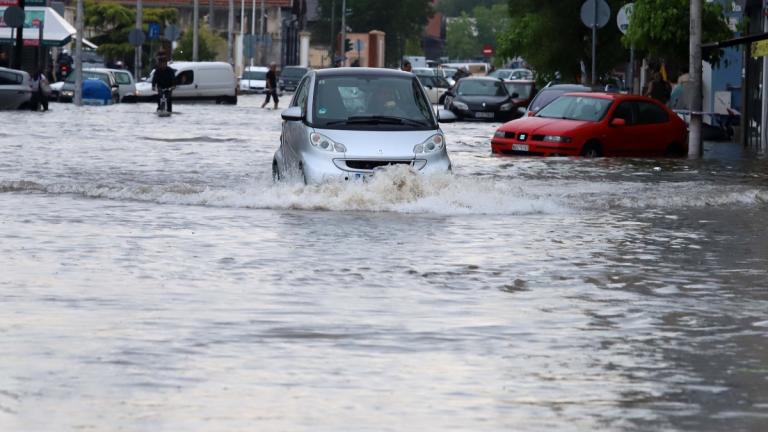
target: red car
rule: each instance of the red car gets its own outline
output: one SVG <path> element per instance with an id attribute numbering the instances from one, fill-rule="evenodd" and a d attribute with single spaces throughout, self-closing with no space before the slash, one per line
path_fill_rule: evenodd
<path id="1" fill-rule="evenodd" d="M 667 107 L 650 98 L 640 96 L 608 93 L 569 93 L 560 97 L 533 115 L 505 123 L 495 133 L 491 143 L 492 153 L 523 155 L 578 155 L 594 157 L 605 156 L 685 156 L 688 151 L 686 123 Z"/>

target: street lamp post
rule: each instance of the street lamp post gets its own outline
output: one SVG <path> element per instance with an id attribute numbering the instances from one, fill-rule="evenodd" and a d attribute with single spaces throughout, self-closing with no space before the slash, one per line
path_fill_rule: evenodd
<path id="1" fill-rule="evenodd" d="M 691 0 L 690 5 L 690 26 L 689 53 L 691 89 L 691 93 L 689 135 L 689 157 L 700 157 L 702 154 L 702 100 L 703 96 L 702 87 L 702 49 L 701 45 L 702 37 L 702 0 Z"/>
<path id="2" fill-rule="evenodd" d="M 199 37 L 199 0 L 194 0 L 193 7 L 193 36 L 192 59 L 194 62 L 198 61 Z"/>
<path id="3" fill-rule="evenodd" d="M 84 21 L 83 13 L 84 14 L 83 0 L 77 0 L 76 13 L 76 30 L 77 34 L 76 38 L 75 65 L 75 82 L 74 101 L 75 105 L 80 106 L 82 105 L 82 84 L 83 80 L 82 69 L 82 45 Z"/>

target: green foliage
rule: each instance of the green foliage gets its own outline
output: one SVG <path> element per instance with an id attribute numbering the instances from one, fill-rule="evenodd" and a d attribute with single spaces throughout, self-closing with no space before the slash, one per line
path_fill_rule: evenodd
<path id="1" fill-rule="evenodd" d="M 347 25 L 354 32 L 366 33 L 372 30 L 378 30 L 386 33 L 385 45 L 386 62 L 391 65 L 399 65 L 401 56 L 406 54 L 407 41 L 421 37 L 424 27 L 434 12 L 431 0 L 347 0 L 346 6 L 353 11 L 347 18 Z M 321 20 L 312 29 L 313 37 L 317 36 L 317 40 L 330 42 L 331 33 L 336 37 L 341 30 L 341 0 L 335 0 L 334 23 L 334 30 L 330 29 L 332 0 L 319 0 Z"/>
<path id="2" fill-rule="evenodd" d="M 199 29 L 198 42 L 198 61 L 211 61 L 215 60 L 219 52 L 226 52 L 227 41 L 212 31 L 207 24 L 202 24 Z M 193 33 L 192 28 L 187 28 L 183 34 L 176 49 L 173 54 L 173 60 L 184 60 L 191 61 L 193 52 Z"/>
<path id="3" fill-rule="evenodd" d="M 405 46 L 405 55 L 412 56 L 424 56 L 424 50 L 421 43 L 421 39 L 417 37 L 414 37 L 407 40 Z"/>
<path id="4" fill-rule="evenodd" d="M 497 56 L 504 58 L 522 57 L 535 69 L 540 76 L 554 75 L 556 71 L 560 72 L 564 80 L 571 81 L 580 73 L 580 61 L 584 61 L 588 69 L 591 63 L 592 30 L 584 25 L 580 19 L 580 10 L 584 0 L 509 0 L 510 21 L 507 30 L 498 36 Z M 628 51 L 621 45 L 621 35 L 613 19 L 606 26 L 598 30 L 597 67 L 598 75 L 603 75 L 615 66 L 628 58 Z M 624 4 L 624 0 L 607 0 L 613 14 Z"/>
<path id="5" fill-rule="evenodd" d="M 134 47 L 128 43 L 128 35 L 135 26 L 135 10 L 109 1 L 102 1 L 90 0 L 85 2 L 85 9 L 84 26 L 94 34 L 90 39 L 99 46 L 97 52 L 103 56 L 109 61 L 121 60 L 127 64 L 133 65 Z M 143 30 L 147 33 L 149 23 L 154 22 L 165 24 L 171 24 L 177 22 L 178 12 L 176 8 L 144 8 L 143 13 Z M 143 63 L 146 64 L 151 54 L 145 46 Z"/>
<path id="6" fill-rule="evenodd" d="M 689 0 L 636 0 L 628 31 L 624 38 L 624 42 L 627 47 L 634 45 L 636 49 L 647 52 L 650 56 L 660 58 L 672 63 L 687 64 L 689 48 L 690 7 Z M 733 37 L 733 33 L 729 28 L 723 14 L 722 6 L 718 3 L 704 3 L 703 10 L 703 30 L 702 39 L 703 43 L 720 41 Z M 716 49 L 705 53 L 707 61 L 717 63 L 720 53 Z"/>
<path id="7" fill-rule="evenodd" d="M 470 59 L 477 56 L 480 51 L 481 45 L 475 33 L 475 25 L 473 21 L 466 13 L 462 13 L 460 17 L 452 19 L 447 26 L 445 50 L 447 55 L 453 59 Z"/>
<path id="8" fill-rule="evenodd" d="M 489 8 L 498 5 L 504 6 L 506 4 L 506 0 L 441 0 L 437 6 L 437 10 L 449 17 L 457 17 L 464 13 L 471 13 L 476 7 Z M 504 15 L 506 17 L 506 11 Z"/>

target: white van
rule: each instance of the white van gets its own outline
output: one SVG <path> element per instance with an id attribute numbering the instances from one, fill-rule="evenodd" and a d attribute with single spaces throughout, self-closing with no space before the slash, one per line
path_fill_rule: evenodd
<path id="1" fill-rule="evenodd" d="M 173 101 L 196 100 L 211 100 L 217 103 L 224 103 L 237 104 L 237 85 L 235 76 L 232 66 L 225 62 L 173 62 L 168 65 L 176 71 L 176 87 L 173 93 Z"/>

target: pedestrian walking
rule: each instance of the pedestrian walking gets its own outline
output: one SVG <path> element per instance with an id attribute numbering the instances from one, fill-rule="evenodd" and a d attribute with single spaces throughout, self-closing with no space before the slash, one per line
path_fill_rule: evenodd
<path id="1" fill-rule="evenodd" d="M 401 68 L 402 71 L 411 72 L 412 70 L 412 66 L 410 62 L 410 61 L 405 60 Z"/>
<path id="2" fill-rule="evenodd" d="M 672 89 L 670 84 L 662 78 L 661 72 L 657 71 L 653 73 L 652 78 L 648 85 L 646 96 L 653 98 L 666 105 L 670 98 Z"/>
<path id="3" fill-rule="evenodd" d="M 51 89 L 48 80 L 42 70 L 38 68 L 31 77 L 32 97 L 30 106 L 32 111 L 38 111 L 42 105 L 43 111 L 48 111 L 48 97 L 51 93 Z"/>
<path id="4" fill-rule="evenodd" d="M 276 63 L 272 62 L 269 66 L 269 70 L 266 75 L 266 99 L 260 108 L 265 108 L 270 101 L 270 97 L 274 99 L 274 110 L 278 109 L 278 104 L 279 102 L 277 88 L 277 82 Z"/>

